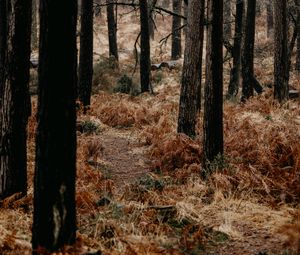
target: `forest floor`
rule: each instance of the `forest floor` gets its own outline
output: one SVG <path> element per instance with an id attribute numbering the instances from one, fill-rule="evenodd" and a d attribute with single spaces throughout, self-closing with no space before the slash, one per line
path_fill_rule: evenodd
<path id="1" fill-rule="evenodd" d="M 256 96 L 242 105 L 238 99 L 224 100 L 224 111 L 225 160 L 216 161 L 213 175 L 205 181 L 200 178 L 202 151 L 202 113 L 200 113 L 195 140 L 176 133 L 177 114 L 182 60 L 173 70 L 165 69 L 151 72 L 155 95 L 143 94 L 136 96 L 119 93 L 111 93 L 124 73 L 130 77 L 135 64 L 133 46 L 139 27 L 137 17 L 131 14 L 119 19 L 119 30 L 120 64 L 118 69 L 114 69 L 106 57 L 108 46 L 104 18 L 97 23 L 95 45 L 95 81 L 91 107 L 86 115 L 78 110 L 77 133 L 77 185 L 76 198 L 78 229 L 76 245 L 56 254 L 104 254 L 218 254 L 222 255 L 237 254 L 299 255 L 300 247 L 300 142 L 300 99 L 291 100 L 282 107 L 273 100 L 272 91 L 268 86 L 272 81 L 272 42 L 264 37 L 262 18 L 258 20 L 255 69 L 256 76 L 264 87 L 264 93 Z M 36 121 L 33 113 L 28 126 L 28 195 L 24 198 L 11 197 L 3 202 L 0 209 L 0 253 L 10 255 L 31 254 L 30 242 L 31 237 L 34 161 L 35 149 L 34 142 Z M 157 26 L 164 28 L 156 32 L 156 40 L 152 41 L 152 60 L 156 63 L 169 59 L 170 42 L 161 48 L 158 41 L 170 31 L 171 18 L 157 17 Z M 292 72 L 290 84 L 300 91 L 300 78 Z M 228 83 L 229 65 L 225 65 L 224 84 Z M 138 71 L 131 79 L 138 88 Z M 33 95 L 33 110 L 36 111 L 36 97 Z"/>

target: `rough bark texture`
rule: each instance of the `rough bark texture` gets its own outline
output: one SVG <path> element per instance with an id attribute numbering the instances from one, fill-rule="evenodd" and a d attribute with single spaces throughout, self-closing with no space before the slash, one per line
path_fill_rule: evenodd
<path id="1" fill-rule="evenodd" d="M 231 70 L 230 77 L 230 82 L 228 88 L 228 96 L 230 97 L 235 96 L 238 94 L 240 78 L 241 53 L 242 32 L 243 24 L 244 2 L 244 0 L 236 0 L 236 7 L 235 24 L 235 28 L 234 43 L 232 51 L 233 62 L 233 66 Z"/>
<path id="2" fill-rule="evenodd" d="M 194 137 L 196 133 L 195 131 L 197 114 L 197 104 L 200 97 L 201 85 L 202 56 L 203 44 L 203 33 L 204 25 L 203 27 L 204 11 L 204 0 L 190 0 L 188 7 L 188 29 L 186 37 L 186 41 L 182 74 L 181 88 L 179 108 L 178 126 L 177 131 L 180 133 L 184 133 L 190 137 Z"/>
<path id="3" fill-rule="evenodd" d="M 139 1 L 140 9 L 140 15 L 141 33 L 140 31 L 141 37 L 141 43 L 140 64 L 140 76 L 141 88 L 141 92 L 149 92 L 150 90 L 150 72 L 151 68 L 150 57 L 150 45 L 149 30 L 149 26 L 148 7 L 147 0 L 141 0 Z"/>
<path id="4" fill-rule="evenodd" d="M 115 1 L 113 0 L 107 0 L 107 18 L 108 30 L 109 48 L 109 55 L 110 57 L 114 57 L 117 62 L 118 60 L 118 55 L 117 36 L 117 25 L 115 19 L 114 9 L 114 5 L 112 3 Z"/>
<path id="5" fill-rule="evenodd" d="M 244 40 L 242 52 L 242 80 L 243 78 L 242 85 L 242 101 L 243 101 L 249 98 L 254 95 L 253 85 L 251 81 L 254 74 L 254 53 L 255 31 L 256 8 L 256 0 L 247 0 L 247 8 L 246 19 L 244 27 Z"/>
<path id="6" fill-rule="evenodd" d="M 208 7 L 208 22 L 209 22 L 207 36 L 206 74 L 205 95 L 203 130 L 203 166 L 207 174 L 209 170 L 210 162 L 214 161 L 219 155 L 223 155 L 223 51 L 222 49 L 223 45 L 222 41 L 223 21 L 223 0 L 209 0 Z"/>
<path id="7" fill-rule="evenodd" d="M 149 34 L 151 39 L 154 40 L 155 31 L 155 27 L 153 11 L 153 6 L 155 6 L 157 1 L 158 0 L 149 0 L 148 5 L 149 3 L 148 9 L 149 7 Z"/>
<path id="8" fill-rule="evenodd" d="M 32 235 L 33 254 L 37 254 L 36 248 L 41 247 L 54 252 L 64 245 L 72 245 L 75 241 L 76 222 L 75 201 L 76 150 L 76 120 L 75 101 L 76 79 L 76 35 L 77 1 L 67 0 L 63 1 L 57 0 L 40 0 L 40 28 L 39 75 L 38 104 L 36 150 L 36 162 L 34 182 L 34 209 Z"/>
<path id="9" fill-rule="evenodd" d="M 172 19 L 172 39 L 171 58 L 172 60 L 176 60 L 180 58 L 181 58 L 182 51 L 181 42 L 181 33 L 182 35 L 181 29 L 179 29 L 181 26 L 181 18 L 176 16 L 173 16 Z M 182 0 L 173 0 L 173 12 L 180 15 L 181 14 L 182 4 Z"/>
<path id="10" fill-rule="evenodd" d="M 232 35 L 232 28 L 231 7 L 231 0 L 225 0 L 224 3 L 224 40 L 229 41 L 231 39 Z"/>
<path id="11" fill-rule="evenodd" d="M 38 43 L 37 22 L 37 0 L 32 0 L 32 24 L 31 41 L 31 45 L 32 49 L 36 49 L 38 47 Z"/>
<path id="12" fill-rule="evenodd" d="M 296 64 L 295 68 L 299 74 L 300 72 L 300 0 L 297 0 L 297 30 L 297 38 L 296 55 Z"/>
<path id="13" fill-rule="evenodd" d="M 287 30 L 287 4 L 286 0 L 274 0 L 274 19 L 275 23 L 274 40 L 275 38 L 274 44 L 275 48 L 274 55 L 274 96 L 279 102 L 283 102 L 287 100 L 289 95 L 288 82 L 289 78 L 288 57 L 288 53 Z"/>
<path id="14" fill-rule="evenodd" d="M 15 193 L 21 192 L 23 195 L 26 194 L 27 184 L 27 169 L 26 164 L 27 160 L 26 141 L 26 130 L 28 118 L 30 114 L 30 100 L 28 82 L 29 84 L 29 70 L 31 26 L 31 0 L 14 0 L 10 1 L 1 1 L 0 6 L 1 15 L 0 20 L 0 200 Z"/>
<path id="15" fill-rule="evenodd" d="M 267 36 L 268 38 L 272 36 L 273 32 L 274 24 L 273 7 L 273 0 L 267 0 L 266 4 L 267 16 Z"/>
<path id="16" fill-rule="evenodd" d="M 82 0 L 81 11 L 81 21 L 80 44 L 80 48 L 79 67 L 78 86 L 79 98 L 83 105 L 85 107 L 90 105 L 91 93 L 92 88 L 93 70 L 93 0 Z"/>

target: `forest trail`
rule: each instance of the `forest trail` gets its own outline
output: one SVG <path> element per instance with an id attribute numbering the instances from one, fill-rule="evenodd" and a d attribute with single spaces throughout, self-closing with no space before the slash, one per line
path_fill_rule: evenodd
<path id="1" fill-rule="evenodd" d="M 101 142 L 101 154 L 99 164 L 99 170 L 104 174 L 105 178 L 113 180 L 116 188 L 121 189 L 127 184 L 134 183 L 138 179 L 142 177 L 150 171 L 150 162 L 147 158 L 145 154 L 147 153 L 147 148 L 141 146 L 139 142 L 138 143 L 139 138 L 132 131 L 124 129 L 123 130 L 111 128 L 109 128 L 97 135 L 97 139 Z"/>

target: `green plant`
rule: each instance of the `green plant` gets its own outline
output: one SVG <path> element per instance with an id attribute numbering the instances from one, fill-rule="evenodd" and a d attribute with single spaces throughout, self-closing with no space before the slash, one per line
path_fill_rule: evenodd
<path id="1" fill-rule="evenodd" d="M 125 74 L 124 75 L 120 77 L 121 78 L 117 81 L 117 85 L 114 89 L 113 92 L 117 93 L 117 92 L 129 94 L 132 90 L 133 86 L 133 82 L 132 79 Z"/>
<path id="2" fill-rule="evenodd" d="M 100 129 L 99 124 L 94 121 L 90 120 L 86 120 L 81 123 L 82 131 L 83 133 L 90 134 L 94 134 L 98 133 Z"/>

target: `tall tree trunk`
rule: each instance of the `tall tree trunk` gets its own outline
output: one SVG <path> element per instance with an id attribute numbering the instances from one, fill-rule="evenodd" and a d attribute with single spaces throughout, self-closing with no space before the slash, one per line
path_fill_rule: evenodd
<path id="1" fill-rule="evenodd" d="M 64 245 L 72 245 L 75 241 L 76 224 L 75 195 L 76 155 L 76 112 L 75 108 L 76 72 L 76 32 L 77 10 L 77 1 L 67 0 L 63 1 L 57 0 L 40 0 L 40 34 L 39 71 L 38 112 L 37 118 L 38 124 L 36 142 L 36 161 L 34 183 L 34 207 L 32 236 L 33 254 L 37 254 L 37 247 L 44 248 L 52 252 L 56 251 Z"/>
<path id="2" fill-rule="evenodd" d="M 275 27 L 275 31 L 274 40 L 275 38 L 274 47 L 274 96 L 279 102 L 283 102 L 287 100 L 289 95 L 288 84 L 289 79 L 288 56 L 287 30 L 287 4 L 286 0 L 274 0 L 274 9 Z"/>
<path id="3" fill-rule="evenodd" d="M 148 9 L 149 13 L 149 34 L 151 39 L 154 40 L 155 28 L 154 18 L 153 11 L 153 6 L 155 6 L 157 1 L 158 0 L 149 0 L 149 8 L 148 6 L 149 10 Z"/>
<path id="4" fill-rule="evenodd" d="M 90 105 L 91 93 L 92 88 L 93 70 L 93 0 L 82 0 L 81 11 L 81 21 L 80 44 L 79 70 L 78 85 L 79 98 L 83 105 L 85 110 L 85 107 Z"/>
<path id="5" fill-rule="evenodd" d="M 229 41 L 232 37 L 232 27 L 231 22 L 232 24 L 231 11 L 231 0 L 225 0 L 224 3 L 224 39 L 225 41 Z"/>
<path id="6" fill-rule="evenodd" d="M 205 176 L 210 173 L 210 163 L 214 161 L 218 156 L 223 155 L 223 49 L 223 39 L 222 35 L 223 27 L 223 0 L 209 0 L 208 7 L 208 20 L 207 43 L 206 68 L 205 98 L 203 128 L 203 163 L 204 171 L 201 175 Z"/>
<path id="7" fill-rule="evenodd" d="M 236 0 L 236 7 L 235 24 L 235 28 L 234 43 L 232 51 L 233 62 L 233 66 L 230 73 L 230 82 L 228 88 L 228 96 L 231 97 L 238 95 L 240 76 L 241 54 L 242 31 L 243 25 L 244 2 L 244 0 Z"/>
<path id="8" fill-rule="evenodd" d="M 247 6 L 246 19 L 244 29 L 244 40 L 242 52 L 242 80 L 243 78 L 242 85 L 242 102 L 254 95 L 253 85 L 252 83 L 254 75 L 254 53 L 255 31 L 256 8 L 256 0 L 247 0 Z"/>
<path id="9" fill-rule="evenodd" d="M 297 30 L 297 40 L 296 57 L 296 66 L 295 68 L 300 75 L 300 0 L 297 0 Z"/>
<path id="10" fill-rule="evenodd" d="M 37 0 L 32 0 L 32 24 L 31 41 L 31 45 L 32 49 L 36 49 L 38 47 L 38 43 L 37 20 Z"/>
<path id="11" fill-rule="evenodd" d="M 141 88 L 141 92 L 149 92 L 150 90 L 150 58 L 150 45 L 149 30 L 149 26 L 148 7 L 147 0 L 139 0 L 140 10 L 140 15 L 141 33 L 140 31 L 141 37 L 141 43 L 140 64 L 140 76 Z"/>
<path id="12" fill-rule="evenodd" d="M 273 33 L 274 22 L 273 11 L 273 0 L 267 0 L 266 4 L 267 16 L 267 36 L 269 39 Z"/>
<path id="13" fill-rule="evenodd" d="M 173 16 L 172 19 L 172 41 L 171 58 L 172 60 L 176 60 L 180 58 L 181 58 L 182 51 L 181 44 L 181 29 L 179 29 L 181 26 L 181 18 L 176 16 Z M 180 15 L 181 14 L 182 4 L 182 0 L 174 0 L 172 1 L 173 5 L 173 12 Z"/>
<path id="14" fill-rule="evenodd" d="M 1 17 L 0 18 L 0 200 L 15 193 L 21 192 L 25 196 L 27 187 L 27 170 L 26 131 L 28 119 L 30 112 L 29 79 L 30 48 L 31 26 L 31 0 L 25 0 L 21 1 L 15 0 L 10 1 L 1 1 L 0 6 Z"/>
<path id="15" fill-rule="evenodd" d="M 107 0 L 107 20 L 108 28 L 109 46 L 109 55 L 110 57 L 114 57 L 117 62 L 118 62 L 118 55 L 117 36 L 117 25 L 115 20 L 114 7 L 114 0 Z"/>
<path id="16" fill-rule="evenodd" d="M 203 39 L 204 21 L 203 23 L 205 9 L 204 8 L 205 0 L 190 0 L 188 7 L 188 17 L 187 24 L 188 22 L 184 59 L 182 74 L 181 88 L 179 108 L 178 126 L 177 131 L 180 133 L 184 133 L 192 138 L 196 135 L 195 131 L 197 115 L 197 104 L 200 97 L 201 85 L 202 59 L 203 43 Z"/>

